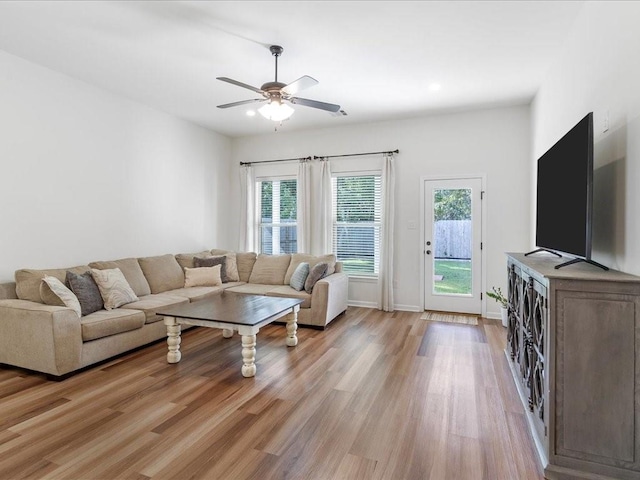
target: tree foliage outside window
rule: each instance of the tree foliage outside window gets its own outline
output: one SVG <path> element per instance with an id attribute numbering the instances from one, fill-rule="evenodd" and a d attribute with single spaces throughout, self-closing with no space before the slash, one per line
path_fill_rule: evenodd
<path id="1" fill-rule="evenodd" d="M 297 184 L 296 180 L 283 180 L 274 182 L 279 185 L 280 198 L 279 203 L 280 206 L 279 211 L 281 220 L 291 220 L 295 221 L 297 218 Z M 274 181 L 261 181 L 261 218 L 265 221 L 271 221 L 273 218 L 273 191 Z"/>
<path id="2" fill-rule="evenodd" d="M 434 216 L 436 221 L 445 220 L 471 220 L 471 189 L 440 189 L 435 191 L 434 196 Z"/>

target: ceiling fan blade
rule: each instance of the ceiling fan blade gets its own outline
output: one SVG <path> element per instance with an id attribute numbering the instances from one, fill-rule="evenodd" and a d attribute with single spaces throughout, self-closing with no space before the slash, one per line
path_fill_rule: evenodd
<path id="1" fill-rule="evenodd" d="M 313 86 L 319 83 L 318 81 L 311 77 L 306 75 L 301 77 L 293 82 L 282 88 L 281 92 L 287 95 L 294 95 L 300 91 Z"/>
<path id="2" fill-rule="evenodd" d="M 337 112 L 341 109 L 340 105 L 332 104 L 313 100 L 297 97 L 292 97 L 287 100 L 292 103 L 319 109 L 331 112 Z"/>
<path id="3" fill-rule="evenodd" d="M 244 88 L 248 89 L 260 94 L 264 94 L 264 91 L 260 89 L 238 81 L 225 77 L 217 77 L 217 81 L 218 80 L 225 82 Z"/>
<path id="4" fill-rule="evenodd" d="M 253 99 L 235 102 L 221 105 L 218 105 L 217 108 L 228 108 L 258 102 L 264 102 L 268 100 L 264 98 L 262 99 Z"/>

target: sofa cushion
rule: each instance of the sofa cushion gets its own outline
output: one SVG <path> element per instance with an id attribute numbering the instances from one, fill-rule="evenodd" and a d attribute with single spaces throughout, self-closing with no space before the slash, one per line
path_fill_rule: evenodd
<path id="1" fill-rule="evenodd" d="M 60 299 L 64 306 L 71 308 L 80 318 L 81 314 L 81 306 L 75 294 L 58 279 L 56 277 L 45 275 L 42 280 L 41 286 L 41 290 L 50 290 L 51 293 Z"/>
<path id="2" fill-rule="evenodd" d="M 287 285 L 278 286 L 270 290 L 266 293 L 266 296 L 279 297 L 292 298 L 296 298 L 304 300 L 300 307 L 303 308 L 311 308 L 311 294 L 310 294 L 303 290 L 302 291 L 298 291 L 291 287 Z"/>
<path id="3" fill-rule="evenodd" d="M 248 283 L 226 289 L 225 292 L 229 292 L 241 294 L 266 295 L 270 291 L 278 287 L 273 285 L 257 284 L 252 284 Z"/>
<path id="4" fill-rule="evenodd" d="M 190 303 L 188 298 L 170 293 L 162 293 L 160 294 L 153 294 L 142 297 L 137 301 L 127 304 L 125 309 L 132 310 L 142 310 L 145 316 L 145 324 L 153 323 L 162 320 L 163 317 L 156 314 L 156 312 L 163 307 L 166 307 L 181 304 Z"/>
<path id="5" fill-rule="evenodd" d="M 218 286 L 222 285 L 220 274 L 222 266 L 220 265 L 209 267 L 185 268 L 185 280 L 184 287 L 209 286 Z"/>
<path id="6" fill-rule="evenodd" d="M 283 285 L 285 276 L 291 260 L 291 254 L 276 255 L 260 254 L 257 258 L 249 279 L 249 283 L 258 284 L 279 285 Z"/>
<path id="7" fill-rule="evenodd" d="M 222 283 L 228 283 L 227 268 L 226 269 L 227 260 L 226 256 L 222 255 L 220 256 L 198 257 L 194 257 L 194 262 L 195 268 L 207 267 L 211 267 L 215 266 L 220 265 L 220 277 Z"/>
<path id="8" fill-rule="evenodd" d="M 187 287 L 179 289 L 173 290 L 169 293 L 173 296 L 178 296 L 186 298 L 191 301 L 195 301 L 203 299 L 222 292 L 225 290 L 222 286 L 217 286 L 213 287 L 209 286 L 199 286 L 197 287 Z"/>
<path id="9" fill-rule="evenodd" d="M 65 282 L 66 272 L 69 270 L 75 273 L 83 273 L 91 269 L 88 265 L 77 266 L 77 267 L 57 269 L 23 269 L 15 271 L 16 291 L 16 295 L 18 299 L 31 301 L 39 303 L 44 303 L 40 294 L 40 286 L 42 279 L 45 275 L 49 275 L 58 278 L 61 282 Z"/>
<path id="10" fill-rule="evenodd" d="M 296 268 L 293 274 L 290 279 L 289 284 L 290 287 L 297 291 L 301 291 L 304 290 L 305 281 L 308 276 L 310 271 L 310 265 L 306 262 L 301 262 Z"/>
<path id="11" fill-rule="evenodd" d="M 111 261 L 105 261 L 93 262 L 88 265 L 92 268 L 101 270 L 108 269 L 119 268 L 125 277 L 130 286 L 138 297 L 151 294 L 151 292 L 149 284 L 136 258 L 128 258 Z"/>
<path id="12" fill-rule="evenodd" d="M 291 255 L 291 261 L 284 280 L 285 284 L 289 284 L 291 277 L 299 264 L 305 262 L 309 264 L 310 270 L 317 264 L 321 262 L 327 263 L 328 267 L 326 274 L 327 276 L 335 273 L 336 258 L 335 254 L 329 254 L 317 256 L 306 254 L 295 253 Z"/>
<path id="13" fill-rule="evenodd" d="M 141 328 L 145 322 L 145 313 L 139 310 L 118 309 L 114 310 L 100 310 L 81 318 L 81 324 L 82 340 L 85 342 L 124 332 Z"/>
<path id="14" fill-rule="evenodd" d="M 239 281 L 248 282 L 253 268 L 257 258 L 257 254 L 253 252 L 237 252 L 236 255 L 238 272 L 239 274 Z"/>
<path id="15" fill-rule="evenodd" d="M 104 303 L 99 289 L 90 272 L 86 272 L 82 274 L 77 274 L 67 270 L 66 280 L 74 294 L 76 295 L 80 304 L 82 316 L 88 315 L 104 308 Z"/>
<path id="16" fill-rule="evenodd" d="M 139 258 L 138 262 L 149 285 L 151 293 L 155 294 L 183 287 L 185 279 L 183 269 L 177 261 L 174 255 L 167 254 L 165 255 Z"/>
<path id="17" fill-rule="evenodd" d="M 319 280 L 325 276 L 328 266 L 325 262 L 317 263 L 311 270 L 305 282 L 305 291 L 311 295 L 313 288 L 317 282 Z"/>
<path id="18" fill-rule="evenodd" d="M 226 273 L 229 282 L 235 282 L 240 281 L 239 270 L 238 272 L 237 256 L 236 252 L 230 252 L 221 250 L 213 249 L 210 253 L 215 256 L 223 255 L 227 258 L 226 265 Z"/>
<path id="19" fill-rule="evenodd" d="M 115 309 L 121 306 L 138 300 L 138 298 L 119 268 L 101 270 L 92 268 L 91 273 L 100 291 L 104 304 L 104 308 L 107 310 Z"/>
<path id="20" fill-rule="evenodd" d="M 195 268 L 194 259 L 196 256 L 201 257 L 205 257 L 210 256 L 210 251 L 204 251 L 196 253 L 184 253 L 175 255 L 176 260 L 182 268 Z"/>

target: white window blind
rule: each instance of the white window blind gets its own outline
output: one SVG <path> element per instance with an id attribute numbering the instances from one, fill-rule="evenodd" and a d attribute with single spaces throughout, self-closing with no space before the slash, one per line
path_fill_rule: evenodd
<path id="1" fill-rule="evenodd" d="M 381 226 L 381 175 L 371 175 L 344 176 L 340 175 L 332 177 L 333 241 L 333 249 L 338 261 L 343 262 L 343 270 L 348 274 L 363 276 L 377 276 L 379 271 Z"/>
<path id="2" fill-rule="evenodd" d="M 297 181 L 292 179 L 266 180 L 256 182 L 259 206 L 258 211 L 260 216 L 258 224 L 259 244 L 260 252 L 267 254 L 297 253 Z"/>

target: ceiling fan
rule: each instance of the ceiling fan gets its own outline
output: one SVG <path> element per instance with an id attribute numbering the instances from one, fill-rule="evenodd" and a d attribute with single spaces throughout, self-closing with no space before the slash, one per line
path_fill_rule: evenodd
<path id="1" fill-rule="evenodd" d="M 339 105 L 312 100 L 293 96 L 300 91 L 315 85 L 319 82 L 310 76 L 303 76 L 289 84 L 278 82 L 278 57 L 283 53 L 283 47 L 276 45 L 271 45 L 270 50 L 275 59 L 275 81 L 265 83 L 259 88 L 225 77 L 217 77 L 217 79 L 252 91 L 262 96 L 262 98 L 257 98 L 219 105 L 218 108 L 226 108 L 255 103 L 269 102 L 258 110 L 265 118 L 276 121 L 282 121 L 290 117 L 295 112 L 287 103 L 319 109 L 340 115 L 346 115 Z"/>

